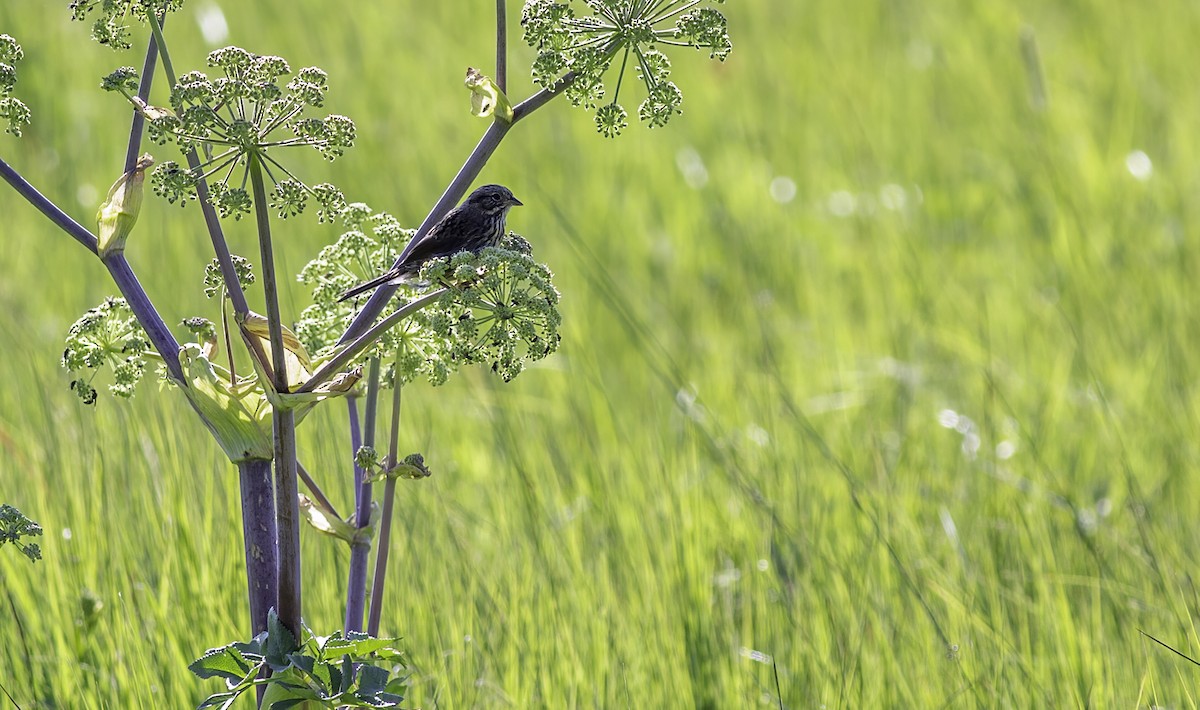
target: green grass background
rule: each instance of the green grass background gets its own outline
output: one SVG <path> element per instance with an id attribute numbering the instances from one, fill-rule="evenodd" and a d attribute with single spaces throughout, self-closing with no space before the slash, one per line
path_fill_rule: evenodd
<path id="1" fill-rule="evenodd" d="M 1139 629 L 1198 656 L 1196 562 L 1200 542 L 1197 426 L 1199 89 L 1194 69 L 1200 10 L 1191 2 L 758 1 L 725 4 L 736 51 L 723 65 L 690 51 L 673 54 L 685 112 L 663 130 L 633 126 L 616 142 L 596 136 L 589 116 L 558 100 L 514 129 L 481 178 L 509 185 L 526 204 L 511 219 L 556 273 L 565 319 L 561 351 L 506 386 L 482 370 L 407 392 L 401 449 L 426 453 L 436 476 L 400 487 L 384 632 L 402 636 L 413 661 L 412 707 L 1197 707 L 1200 670 L 1141 636 Z M 0 189 L 0 495 L 46 527 L 40 564 L 0 549 L 0 683 L 22 708 L 191 707 L 218 685 L 196 681 L 184 667 L 202 651 L 247 634 L 236 473 L 179 396 L 147 382 L 136 400 L 80 405 L 57 364 L 68 324 L 115 289 L 97 261 L 6 188 Z M 464 67 L 492 68 L 492 2 L 300 2 L 222 3 L 235 44 L 330 71 L 329 109 L 357 119 L 358 146 L 333 166 L 305 156 L 301 170 L 416 226 L 486 127 L 469 115 Z M 0 155 L 86 225 L 121 165 L 129 110 L 96 84 L 110 69 L 142 60 L 92 45 L 60 1 L 2 0 L 0 26 L 26 47 L 17 90 L 35 116 L 25 138 L 0 137 Z M 128 256 L 167 321 L 213 313 L 198 284 L 210 251 L 196 208 L 147 203 Z M 347 550 L 304 531 L 305 620 L 320 631 L 341 625 Z M 350 508 L 344 411 L 335 405 L 303 423 L 300 454 L 344 510 Z M 278 227 L 277 253 L 283 272 L 295 274 L 337 231 L 303 218 Z M 195 23 L 207 0 L 192 0 L 167 26 L 177 70 L 198 69 L 207 50 Z M 1019 37 L 1036 36 L 1047 100 L 1039 110 Z M 531 92 L 514 1 L 511 95 Z M 234 251 L 256 256 L 250 224 L 228 225 Z M 283 307 L 294 316 L 306 303 L 300 284 L 288 284 Z M 1144 151 L 1153 172 L 1136 177 L 1126 164 L 1132 151 Z M 90 617 L 82 611 L 90 595 L 104 605 Z"/>

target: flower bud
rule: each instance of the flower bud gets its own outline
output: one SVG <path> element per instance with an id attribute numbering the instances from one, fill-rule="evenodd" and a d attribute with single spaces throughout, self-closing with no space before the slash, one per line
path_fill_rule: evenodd
<path id="1" fill-rule="evenodd" d="M 133 169 L 120 177 L 109 190 L 107 199 L 101 206 L 97 213 L 98 231 L 98 252 L 102 259 L 109 255 L 123 252 L 126 240 L 137 220 L 141 208 L 146 169 L 155 162 L 151 155 L 143 154 Z"/>

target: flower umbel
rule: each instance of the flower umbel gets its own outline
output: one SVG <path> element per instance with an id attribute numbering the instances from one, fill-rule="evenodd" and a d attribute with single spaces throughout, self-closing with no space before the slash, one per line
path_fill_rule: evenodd
<path id="1" fill-rule="evenodd" d="M 23 537 L 37 537 L 43 534 L 41 526 L 24 515 L 21 511 L 10 505 L 0 505 L 0 547 L 9 542 L 14 544 L 18 550 L 32 561 L 42 559 L 39 544 L 21 541 Z"/>
<path id="2" fill-rule="evenodd" d="M 20 138 L 23 126 L 31 123 L 31 115 L 29 109 L 23 102 L 11 95 L 17 80 L 15 65 L 23 58 L 23 50 L 12 36 L 0 33 L 0 123 L 7 124 L 4 131 Z"/>
<path id="3" fill-rule="evenodd" d="M 92 38 L 100 44 L 109 46 L 116 50 L 130 48 L 130 32 L 126 21 L 131 17 L 144 23 L 150 15 L 161 16 L 167 12 L 181 9 L 184 0 L 73 0 L 69 6 L 73 20 L 84 21 L 93 10 L 97 10 L 97 17 L 92 29 Z"/>
<path id="4" fill-rule="evenodd" d="M 724 0 L 582 0 L 592 15 L 576 17 L 574 2 L 555 2 L 551 0 L 527 0 L 523 9 L 522 22 L 526 42 L 539 52 L 532 69 L 534 81 L 546 87 L 553 87 L 566 72 L 575 72 L 575 80 L 563 91 L 573 105 L 591 109 L 598 107 L 595 117 L 598 131 L 608 137 L 616 136 L 626 125 L 627 112 L 618 102 L 623 79 L 630 62 L 635 66 L 639 79 L 646 85 L 647 97 L 639 107 L 638 116 L 652 127 L 664 126 L 673 115 L 681 112 L 682 92 L 669 78 L 671 61 L 656 46 L 686 46 L 709 51 L 709 56 L 723 61 L 732 49 L 725 17 L 716 9 L 699 5 Z M 603 78 L 618 55 L 622 58 L 612 100 L 602 104 L 605 96 Z"/>
<path id="5" fill-rule="evenodd" d="M 195 147 L 204 159 L 196 172 L 171 161 L 164 162 L 151 173 L 155 193 L 172 202 L 195 199 L 195 185 L 201 178 L 210 182 L 210 199 L 224 217 L 239 219 L 251 212 L 252 200 L 248 186 L 250 158 L 258 159 L 275 188 L 269 197 L 270 205 L 281 218 L 302 213 L 310 202 L 317 204 L 318 221 L 330 221 L 346 204 L 340 190 L 326 183 L 309 186 L 277 160 L 278 149 L 294 146 L 310 146 L 330 161 L 342 155 L 355 139 L 355 124 L 346 116 L 332 115 L 321 118 L 304 115 L 308 109 L 321 107 L 328 87 L 325 71 L 315 67 L 303 68 L 292 77 L 288 63 L 280 57 L 257 55 L 232 45 L 208 54 L 208 65 L 223 74 L 215 79 L 198 70 L 181 75 L 171 94 L 171 109 L 148 106 L 135 96 L 137 73 L 132 67 L 122 67 L 104 79 L 103 88 L 123 94 L 147 120 L 150 138 L 161 144 L 176 142 L 185 153 Z"/>
<path id="6" fill-rule="evenodd" d="M 146 356 L 150 353 L 150 342 L 124 299 L 110 298 L 99 306 L 88 311 L 69 328 L 61 363 L 72 373 L 91 370 L 86 376 L 81 373 L 69 386 L 87 404 L 95 404 L 97 392 L 91 383 L 103 365 L 112 365 L 114 382 L 108 388 L 113 395 L 129 398 L 144 372 Z"/>
<path id="7" fill-rule="evenodd" d="M 423 268 L 421 276 L 432 281 L 448 281 L 453 285 L 437 305 L 430 308 L 430 324 L 436 335 L 445 340 L 449 349 L 449 361 L 456 368 L 464 364 L 485 363 L 507 383 L 522 372 L 526 361 L 536 361 L 554 352 L 559 345 L 561 316 L 558 310 L 560 295 L 553 285 L 550 269 L 532 259 L 530 244 L 521 236 L 511 233 L 498 246 L 486 248 L 477 256 L 462 252 L 448 260 L 435 260 Z"/>
<path id="8" fill-rule="evenodd" d="M 223 278 L 221 274 L 219 261 L 215 257 L 205 268 L 203 282 L 205 296 L 211 299 L 219 294 L 227 295 Z M 231 257 L 239 283 L 243 289 L 255 282 L 255 277 L 252 264 L 246 258 L 233 254 Z"/>

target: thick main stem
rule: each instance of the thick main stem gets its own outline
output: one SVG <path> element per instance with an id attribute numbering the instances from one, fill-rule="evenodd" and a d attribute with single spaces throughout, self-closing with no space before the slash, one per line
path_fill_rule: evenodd
<path id="1" fill-rule="evenodd" d="M 279 602 L 277 610 L 281 621 L 299 640 L 301 628 L 301 568 L 299 534 L 300 519 L 297 476 L 295 420 L 293 411 L 276 407 L 273 412 L 273 429 L 275 445 L 275 484 L 279 555 Z M 253 190 L 260 250 L 273 373 L 273 386 L 277 392 L 286 394 L 289 390 L 275 267 L 266 192 L 259 156 L 250 154 L 249 167 Z"/>
<path id="2" fill-rule="evenodd" d="M 275 441 L 275 483 L 279 557 L 278 562 L 278 612 L 280 619 L 297 639 L 301 638 L 301 580 L 299 495 L 296 471 L 295 420 L 292 410 L 283 410 L 273 413 L 273 433 Z"/>
<path id="3" fill-rule="evenodd" d="M 389 475 L 385 483 L 383 507 L 381 514 L 379 541 L 372 590 L 367 632 L 372 636 L 378 636 L 382 610 L 382 606 L 390 548 L 390 533 L 394 504 L 396 480 L 395 475 Z M 398 438 L 399 434 L 402 386 L 398 374 L 393 383 L 394 390 L 389 451 L 387 462 L 389 468 L 395 467 L 398 462 Z"/>
<path id="4" fill-rule="evenodd" d="M 363 630 L 363 618 L 366 599 L 366 585 L 371 539 L 355 540 L 351 547 L 346 610 L 344 628 L 346 633 Z M 357 424 L 357 414 L 353 399 L 349 399 L 351 424 L 352 454 L 356 454 L 360 446 L 374 446 L 380 376 L 380 363 L 377 357 L 370 360 L 366 399 L 366 408 L 363 425 L 365 432 L 359 432 Z M 355 464 L 354 477 L 356 497 L 356 526 L 360 531 L 370 525 L 370 519 L 373 484 L 366 479 L 365 472 Z"/>
<path id="5" fill-rule="evenodd" d="M 278 597 L 278 560 L 277 551 L 275 501 L 271 475 L 271 461 L 264 459 L 252 459 L 238 463 L 241 492 L 241 500 L 250 616 L 252 636 L 266 630 L 268 610 L 276 604 Z"/>

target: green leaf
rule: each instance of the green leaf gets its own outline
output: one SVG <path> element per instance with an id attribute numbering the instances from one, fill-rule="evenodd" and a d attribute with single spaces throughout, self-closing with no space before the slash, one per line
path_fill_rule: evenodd
<path id="1" fill-rule="evenodd" d="M 385 669 L 370 665 L 363 665 L 359 670 L 359 689 L 360 694 L 374 695 L 383 691 L 386 687 L 390 673 Z"/>
<path id="2" fill-rule="evenodd" d="M 275 670 L 281 670 L 289 665 L 288 656 L 299 648 L 296 638 L 288 628 L 281 622 L 277 613 L 273 607 L 268 612 L 267 639 L 265 658 L 266 662 Z"/>
<path id="3" fill-rule="evenodd" d="M 201 704 L 197 706 L 197 710 L 203 710 L 206 708 L 218 707 L 224 709 L 231 707 L 234 702 L 240 697 L 242 690 L 234 692 L 220 693 L 214 694 L 205 699 Z"/>
<path id="4" fill-rule="evenodd" d="M 328 694 L 340 685 L 340 672 L 335 664 L 324 662 L 314 664 L 310 672 L 314 680 L 319 684 L 320 690 L 323 694 Z M 338 677 L 334 679 L 335 674 Z"/>
<path id="5" fill-rule="evenodd" d="M 322 665 L 324 676 L 324 681 L 327 685 L 334 693 L 339 694 L 345 692 L 349 679 L 344 676 L 344 664 L 342 668 L 336 663 L 323 663 Z M 343 662 L 349 661 L 349 659 L 344 657 Z M 352 673 L 353 666 L 351 662 L 350 669 Z"/>
<path id="6" fill-rule="evenodd" d="M 209 649 L 198 659 L 188 666 L 189 670 L 202 679 L 219 677 L 236 682 L 240 682 L 256 674 L 259 663 L 249 659 L 238 649 L 231 645 Z"/>
<path id="7" fill-rule="evenodd" d="M 311 675 L 314 671 L 316 661 L 313 657 L 304 655 L 300 653 L 292 653 L 288 655 L 288 660 L 293 667 Z"/>
<path id="8" fill-rule="evenodd" d="M 354 667 L 354 662 L 350 656 L 348 655 L 342 657 L 342 666 L 340 674 L 340 682 L 337 687 L 338 693 L 345 693 L 349 691 L 355 678 Z"/>
<path id="9" fill-rule="evenodd" d="M 349 655 L 359 658 L 375 653 L 384 649 L 390 649 L 399 642 L 400 638 L 374 638 L 361 633 L 351 634 L 360 638 L 346 638 L 330 639 L 322 648 L 322 653 L 327 657 Z"/>

